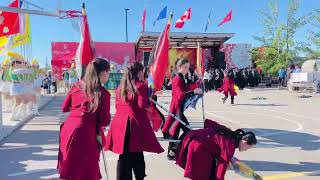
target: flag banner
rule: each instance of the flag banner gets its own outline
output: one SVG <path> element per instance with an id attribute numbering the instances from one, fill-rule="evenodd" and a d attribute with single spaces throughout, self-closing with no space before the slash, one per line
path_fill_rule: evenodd
<path id="1" fill-rule="evenodd" d="M 196 110 L 196 106 L 199 100 L 199 99 L 203 98 L 203 94 L 194 94 L 193 96 L 187 99 L 183 105 L 183 111 L 187 110 L 190 107 L 194 109 L 195 110 Z M 191 85 L 189 85 L 188 89 L 193 90 L 197 88 L 201 88 L 204 92 L 204 87 L 202 82 L 201 84 L 199 80 L 198 82 L 194 83 Z"/>
<path id="2" fill-rule="evenodd" d="M 160 113 L 154 105 L 150 105 L 147 109 L 147 115 L 151 123 L 151 125 L 154 131 L 157 132 L 160 128 L 164 119 L 163 120 Z"/>
<path id="3" fill-rule="evenodd" d="M 168 22 L 163 32 L 161 37 L 158 42 L 154 52 L 153 55 L 152 62 L 150 66 L 150 78 L 148 78 L 149 83 L 148 86 L 153 88 L 153 93 L 162 89 L 163 82 L 168 69 L 169 63 L 169 45 L 170 39 L 169 41 L 170 35 L 170 27 L 172 16 L 172 14 L 169 18 Z"/>
<path id="4" fill-rule="evenodd" d="M 24 44 L 31 43 L 30 25 L 30 17 L 27 13 L 26 15 L 21 14 L 20 19 L 20 33 L 15 35 L 12 40 L 12 44 L 8 47 L 11 49 L 15 48 Z"/>
<path id="5" fill-rule="evenodd" d="M 145 30 L 145 26 L 146 16 L 146 10 L 145 8 L 143 13 L 142 20 L 142 32 L 146 31 Z"/>
<path id="6" fill-rule="evenodd" d="M 0 54 L 1 54 L 5 51 L 7 42 L 8 42 L 8 38 L 6 36 L 2 36 L 1 38 L 0 36 Z"/>
<path id="7" fill-rule="evenodd" d="M 231 161 L 229 165 L 229 169 L 232 169 L 236 172 L 234 173 L 240 174 L 240 175 L 245 177 L 254 179 L 255 180 L 263 180 L 263 178 L 259 175 L 251 168 L 249 166 L 242 162 L 238 159 L 236 157 L 232 157 Z"/>
<path id="8" fill-rule="evenodd" d="M 167 6 L 165 6 L 159 13 L 156 19 L 153 24 L 154 27 L 156 23 L 156 21 L 163 19 L 167 17 Z"/>
<path id="9" fill-rule="evenodd" d="M 75 57 L 77 76 L 78 74 L 79 79 L 83 77 L 80 76 L 83 76 L 86 66 L 92 61 L 94 57 L 94 53 L 93 44 L 91 41 L 90 31 L 89 30 L 89 26 L 86 13 L 84 9 L 83 8 L 82 24 L 82 28 L 81 39 L 76 55 L 76 59 Z"/>
<path id="10" fill-rule="evenodd" d="M 218 27 L 222 25 L 227 22 L 231 21 L 232 19 L 232 9 L 226 16 L 218 25 Z"/>
<path id="11" fill-rule="evenodd" d="M 211 22 L 210 17 L 211 19 L 211 10 L 210 10 L 207 20 L 205 28 L 205 33 L 207 31 L 208 27 Z"/>
<path id="12" fill-rule="evenodd" d="M 19 15 L 18 13 L 6 12 L 0 11 L 0 37 L 5 36 L 16 34 L 20 32 L 19 21 Z M 19 2 L 18 0 L 14 0 L 9 6 L 9 7 L 14 8 L 18 8 Z"/>
<path id="13" fill-rule="evenodd" d="M 184 13 L 185 14 L 181 16 L 177 21 L 175 25 L 176 28 L 183 28 L 184 24 L 186 20 L 191 19 L 191 8 L 190 8 Z"/>

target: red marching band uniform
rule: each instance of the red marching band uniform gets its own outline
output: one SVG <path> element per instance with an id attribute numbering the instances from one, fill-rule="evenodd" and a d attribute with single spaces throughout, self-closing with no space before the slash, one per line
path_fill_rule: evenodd
<path id="1" fill-rule="evenodd" d="M 234 79 L 232 77 L 228 77 L 226 76 L 223 81 L 223 85 L 218 89 L 219 92 L 223 92 L 223 93 L 227 98 L 228 96 L 229 93 L 230 95 L 231 96 L 235 96 L 238 94 L 235 92 L 234 85 Z"/>
<path id="2" fill-rule="evenodd" d="M 70 91 L 66 97 L 62 106 L 62 112 L 70 112 L 69 116 L 60 128 L 60 144 L 58 158 L 58 168 L 61 179 L 84 180 L 97 180 L 102 178 L 99 167 L 99 161 L 101 146 L 97 140 L 97 133 L 103 135 L 102 127 L 106 127 L 110 122 L 110 93 L 100 85 L 101 99 L 99 108 L 94 112 L 88 111 L 88 100 L 86 101 L 86 96 L 81 87 L 81 82 L 78 82 Z"/>
<path id="3" fill-rule="evenodd" d="M 109 150 L 113 152 L 118 154 L 122 154 L 124 149 L 125 135 L 127 127 L 127 120 L 130 124 L 130 134 L 131 132 L 129 147 L 129 152 L 140 152 L 145 151 L 149 152 L 158 153 L 164 152 L 164 150 L 159 143 L 156 137 L 150 124 L 150 121 L 147 116 L 146 109 L 150 104 L 148 97 L 148 89 L 147 85 L 139 81 L 134 81 L 139 93 L 136 98 L 130 98 L 126 101 L 122 98 L 120 93 L 121 87 L 116 90 L 116 112 L 107 135 L 106 138 L 106 142 L 104 148 L 105 150 Z"/>
<path id="4" fill-rule="evenodd" d="M 197 88 L 200 82 L 196 82 L 189 85 L 186 83 L 182 74 L 177 74 L 172 80 L 172 98 L 170 106 L 170 112 L 175 115 L 179 115 L 180 117 L 181 113 L 182 115 L 181 108 L 183 105 L 184 100 L 186 100 L 189 96 L 193 94 L 193 90 Z M 180 130 L 180 124 L 177 120 L 175 123 L 175 119 L 171 116 L 168 116 L 168 117 L 162 129 L 162 132 L 170 135 L 173 136 Z"/>
<path id="5" fill-rule="evenodd" d="M 185 170 L 184 176 L 193 180 L 208 180 L 212 179 L 219 180 L 224 180 L 224 176 L 228 167 L 230 161 L 234 154 L 237 145 L 236 144 L 235 140 L 232 139 L 219 134 L 214 131 L 220 128 L 227 128 L 215 122 L 210 120 L 205 120 L 205 129 L 194 130 L 190 132 L 186 135 L 176 153 L 176 164 Z"/>

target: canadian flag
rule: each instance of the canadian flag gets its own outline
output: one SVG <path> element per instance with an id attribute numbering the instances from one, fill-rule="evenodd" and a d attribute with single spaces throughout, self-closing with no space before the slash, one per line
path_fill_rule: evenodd
<path id="1" fill-rule="evenodd" d="M 191 19 L 191 8 L 190 8 L 184 13 L 185 14 L 181 16 L 180 19 L 178 19 L 175 25 L 176 28 L 183 28 L 184 24 L 187 19 Z"/>

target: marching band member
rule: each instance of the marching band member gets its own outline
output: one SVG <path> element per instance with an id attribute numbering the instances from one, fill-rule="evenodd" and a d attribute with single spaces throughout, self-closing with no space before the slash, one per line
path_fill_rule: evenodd
<path id="1" fill-rule="evenodd" d="M 234 104 L 234 98 L 237 94 L 234 88 L 234 77 L 233 70 L 229 70 L 228 72 L 227 70 L 224 72 L 225 76 L 223 81 L 223 85 L 217 90 L 220 92 L 224 92 L 222 93 L 226 96 L 223 98 L 222 99 L 223 102 L 224 104 L 228 97 L 228 94 L 230 94 L 231 98 L 231 104 Z"/>
<path id="2" fill-rule="evenodd" d="M 97 180 L 101 179 L 101 175 L 99 165 L 100 150 L 102 149 L 101 145 L 98 143 L 97 138 L 102 136 L 104 127 L 108 126 L 110 122 L 110 93 L 105 89 L 102 86 L 108 79 L 110 67 L 108 61 L 98 58 L 90 62 L 87 67 L 84 78 L 75 84 L 71 89 L 67 95 L 62 106 L 62 112 L 70 112 L 69 116 L 61 126 L 60 131 L 60 142 L 58 160 L 58 168 L 61 179 L 74 180 Z"/>
<path id="3" fill-rule="evenodd" d="M 190 64 L 189 60 L 185 59 L 181 59 L 177 61 L 177 68 L 178 74 L 173 78 L 172 83 L 172 98 L 170 106 L 170 112 L 175 115 L 176 115 L 183 121 L 187 124 L 189 124 L 187 119 L 183 113 L 183 107 L 184 101 L 188 99 L 187 98 L 192 96 L 195 94 L 202 94 L 202 90 L 199 88 L 192 88 L 190 87 L 195 85 L 191 83 L 188 87 L 187 79 L 188 71 L 189 73 Z M 163 135 L 164 133 L 165 138 L 169 138 L 167 137 L 170 136 L 175 140 L 179 138 L 180 130 L 181 128 L 184 132 L 185 133 L 191 131 L 186 127 L 182 125 L 177 121 L 175 122 L 174 118 L 170 116 L 169 115 L 162 129 Z M 174 145 L 175 147 L 175 143 L 171 142 L 169 143 L 168 152 L 168 157 L 169 159 L 173 159 L 175 155 L 174 156 L 174 151 L 172 149 Z"/>
<path id="4" fill-rule="evenodd" d="M 254 147 L 256 145 L 257 141 L 255 134 L 251 132 L 246 132 L 240 129 L 233 131 L 215 122 L 210 120 L 205 120 L 205 129 L 194 130 L 188 133 L 183 139 L 180 146 L 176 152 L 176 164 L 184 169 L 184 176 L 193 180 L 223 180 L 231 159 L 235 153 L 236 147 L 241 152 L 242 152 Z"/>
<path id="5" fill-rule="evenodd" d="M 127 68 L 124 74 L 120 85 L 116 91 L 116 112 L 110 128 L 106 137 L 106 141 L 105 150 L 109 150 L 120 155 L 117 166 L 117 180 L 132 180 L 132 169 L 134 172 L 136 180 L 142 180 L 146 177 L 145 170 L 144 151 L 156 153 L 160 153 L 164 151 L 157 139 L 153 131 L 145 109 L 150 105 L 148 98 L 148 86 L 143 82 L 144 78 L 143 65 L 137 62 Z"/>

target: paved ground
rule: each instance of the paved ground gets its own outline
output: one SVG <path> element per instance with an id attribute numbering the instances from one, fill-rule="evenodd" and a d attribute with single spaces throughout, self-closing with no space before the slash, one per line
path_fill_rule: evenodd
<path id="1" fill-rule="evenodd" d="M 205 109 L 206 117 L 216 120 L 232 128 L 244 128 L 251 129 L 257 133 L 259 137 L 259 145 L 254 149 L 248 152 L 240 153 L 236 152 L 236 156 L 241 159 L 252 167 L 267 180 L 287 179 L 294 180 L 320 180 L 320 113 L 319 108 L 320 96 L 311 94 L 312 98 L 298 98 L 301 94 L 291 94 L 286 91 L 282 91 L 271 89 L 265 90 L 261 89 L 252 91 L 241 91 L 236 99 L 236 105 L 230 105 L 228 101 L 224 106 L 221 102 L 221 95 L 216 93 L 210 93 L 205 96 Z M 60 113 L 60 107 L 63 97 L 58 97 L 42 111 L 42 115 L 30 121 L 23 127 L 4 140 L 0 145 L 0 180 L 18 180 L 57 179 L 55 167 L 57 158 L 59 125 L 65 116 Z M 165 153 L 158 155 L 146 153 L 145 157 L 147 165 L 147 180 L 160 180 L 164 179 L 173 180 L 183 180 L 183 171 L 172 162 L 166 160 Z M 201 116 L 202 118 L 201 107 L 196 110 L 188 110 L 187 114 L 193 127 L 198 128 L 202 126 Z M 109 180 L 114 180 L 115 178 L 117 156 L 109 152 L 107 153 Z M 225 179 L 230 180 L 244 179 L 241 176 L 235 175 L 232 171 L 228 171 Z M 169 105 L 170 97 L 167 93 L 160 98 L 159 102 L 167 106 Z M 163 147 L 167 148 L 167 143 L 159 138 Z M 103 179 L 107 179 L 105 174 Z"/>

